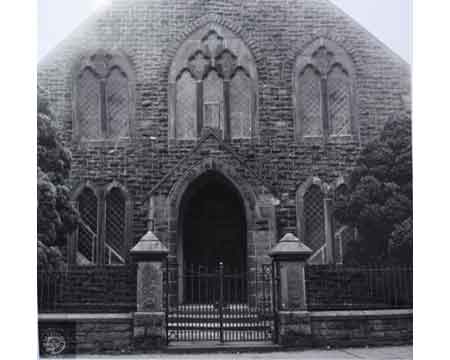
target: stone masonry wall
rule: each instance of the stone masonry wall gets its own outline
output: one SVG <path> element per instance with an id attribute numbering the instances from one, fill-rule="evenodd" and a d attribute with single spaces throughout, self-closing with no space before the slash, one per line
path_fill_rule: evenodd
<path id="1" fill-rule="evenodd" d="M 99 187 L 116 180 L 128 188 L 133 204 L 132 228 L 134 242 L 146 232 L 149 192 L 178 163 L 176 174 L 185 172 L 200 160 L 209 157 L 230 165 L 246 179 L 255 178 L 270 189 L 280 200 L 276 215 L 278 233 L 296 232 L 295 190 L 310 176 L 318 176 L 328 183 L 350 171 L 360 150 L 360 146 L 378 134 L 384 123 L 395 113 L 403 110 L 402 96 L 409 93 L 409 66 L 346 15 L 326 0 L 169 0 L 136 0 L 132 1 L 114 0 L 111 6 L 94 15 L 40 63 L 38 71 L 38 85 L 48 92 L 64 143 L 71 148 L 73 156 L 72 183 L 74 187 L 88 180 Z M 195 140 L 168 144 L 168 71 L 176 50 L 191 31 L 209 23 L 217 23 L 231 30 L 245 42 L 254 56 L 258 73 L 258 108 L 259 136 L 253 140 L 233 140 L 230 145 L 232 152 L 217 142 L 207 140 L 197 150 Z M 322 144 L 307 144 L 297 142 L 294 137 L 294 121 L 292 73 L 296 57 L 307 44 L 320 37 L 328 38 L 338 43 L 352 58 L 356 69 L 357 113 L 360 126 L 360 139 Z M 77 60 L 84 51 L 109 48 L 121 48 L 128 56 L 136 73 L 135 138 L 114 143 L 104 142 L 84 144 L 72 143 L 73 95 L 72 70 Z M 177 179 L 175 174 L 157 190 L 166 196 Z"/>
<path id="2" fill-rule="evenodd" d="M 48 278 L 44 274 L 40 274 L 38 284 L 41 294 L 39 311 L 42 313 L 53 312 L 96 313 L 115 313 L 136 311 L 136 267 L 134 264 L 127 266 L 105 267 L 101 268 L 93 267 L 82 267 L 61 273 L 52 274 Z"/>
<path id="3" fill-rule="evenodd" d="M 413 344 L 413 318 L 412 309 L 408 310 L 349 311 L 296 312 L 282 312 L 278 315 L 280 320 L 279 331 L 279 344 L 288 347 L 337 347 L 395 345 Z"/>

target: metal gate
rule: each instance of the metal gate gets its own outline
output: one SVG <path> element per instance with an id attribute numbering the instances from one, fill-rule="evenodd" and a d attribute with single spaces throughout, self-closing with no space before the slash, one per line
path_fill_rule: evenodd
<path id="1" fill-rule="evenodd" d="M 180 277 L 177 285 L 182 287 L 183 291 L 174 301 L 169 301 L 169 293 L 166 285 L 166 316 L 167 342 L 200 341 L 224 342 L 257 341 L 274 341 L 276 337 L 275 307 L 273 294 L 275 288 L 272 265 L 263 265 L 250 272 L 238 272 L 227 269 L 220 263 L 217 269 L 210 270 L 200 267 L 186 269 Z"/>

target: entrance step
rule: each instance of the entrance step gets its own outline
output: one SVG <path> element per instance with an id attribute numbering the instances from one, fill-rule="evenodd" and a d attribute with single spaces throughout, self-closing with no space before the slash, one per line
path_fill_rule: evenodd
<path id="1" fill-rule="evenodd" d="M 246 352 L 257 352 L 261 353 L 266 352 L 272 352 L 281 350 L 281 347 L 271 342 L 230 342 L 222 343 L 214 341 L 194 342 L 171 342 L 169 346 L 167 346 L 166 351 L 168 353 L 178 354 L 193 353 L 206 353 L 215 352 L 220 353 L 225 352 L 229 353 Z"/>

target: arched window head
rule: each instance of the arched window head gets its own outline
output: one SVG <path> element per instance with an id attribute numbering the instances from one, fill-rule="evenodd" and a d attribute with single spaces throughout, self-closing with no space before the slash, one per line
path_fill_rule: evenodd
<path id="1" fill-rule="evenodd" d="M 125 263 L 126 250 L 126 202 L 125 195 L 119 187 L 114 187 L 106 194 L 106 235 L 105 239 L 104 262 L 108 265 L 120 265 Z"/>
<path id="2" fill-rule="evenodd" d="M 244 42 L 229 30 L 216 24 L 210 24 L 192 33 L 179 48 L 172 63 L 169 73 L 169 138 L 184 140 L 199 138 L 206 127 L 218 130 L 222 135 L 224 139 L 231 139 L 250 138 L 256 135 L 257 129 L 256 116 L 257 112 L 256 105 L 257 72 L 253 57 Z"/>
<path id="3" fill-rule="evenodd" d="M 128 60 L 121 52 L 99 50 L 81 58 L 80 62 L 76 64 L 74 74 L 74 127 L 74 139 L 83 140 L 101 140 L 108 139 L 117 140 L 128 138 L 132 132 L 134 113 L 134 90 L 135 83 L 134 74 Z"/>
<path id="4" fill-rule="evenodd" d="M 357 136 L 357 128 L 355 116 L 354 82 L 355 76 L 353 62 L 346 52 L 335 43 L 325 39 L 318 39 L 306 47 L 296 61 L 294 75 L 295 97 L 294 95 L 296 137 L 300 140 L 311 138 L 329 139 L 350 137 Z"/>
<path id="5" fill-rule="evenodd" d="M 80 217 L 80 221 L 77 232 L 76 251 L 76 261 L 77 265 L 92 265 L 96 263 L 98 238 L 98 200 L 96 195 L 92 189 L 86 186 L 77 197 L 77 204 Z"/>

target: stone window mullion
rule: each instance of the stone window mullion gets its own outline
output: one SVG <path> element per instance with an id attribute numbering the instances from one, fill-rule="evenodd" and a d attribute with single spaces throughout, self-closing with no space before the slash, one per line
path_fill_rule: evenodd
<path id="1" fill-rule="evenodd" d="M 231 133 L 230 112 L 230 79 L 225 79 L 224 82 L 224 139 L 226 140 L 230 140 L 231 138 Z"/>
<path id="2" fill-rule="evenodd" d="M 196 90 L 197 94 L 197 136 L 200 137 L 201 135 L 202 130 L 203 126 L 203 108 L 204 104 L 203 93 L 204 93 L 203 88 L 203 80 L 198 80 L 197 83 Z"/>
<path id="3" fill-rule="evenodd" d="M 322 76 L 321 79 L 321 115 L 323 127 L 323 137 L 325 141 L 328 138 L 329 134 L 329 124 L 328 103 L 328 92 L 327 85 L 328 81 L 326 76 Z"/>
<path id="4" fill-rule="evenodd" d="M 108 133 L 107 108 L 106 110 L 106 80 L 107 79 L 103 78 L 100 81 L 100 106 L 101 110 L 100 112 L 101 120 L 100 118 L 101 124 L 101 133 L 103 138 L 107 138 L 109 134 Z"/>

